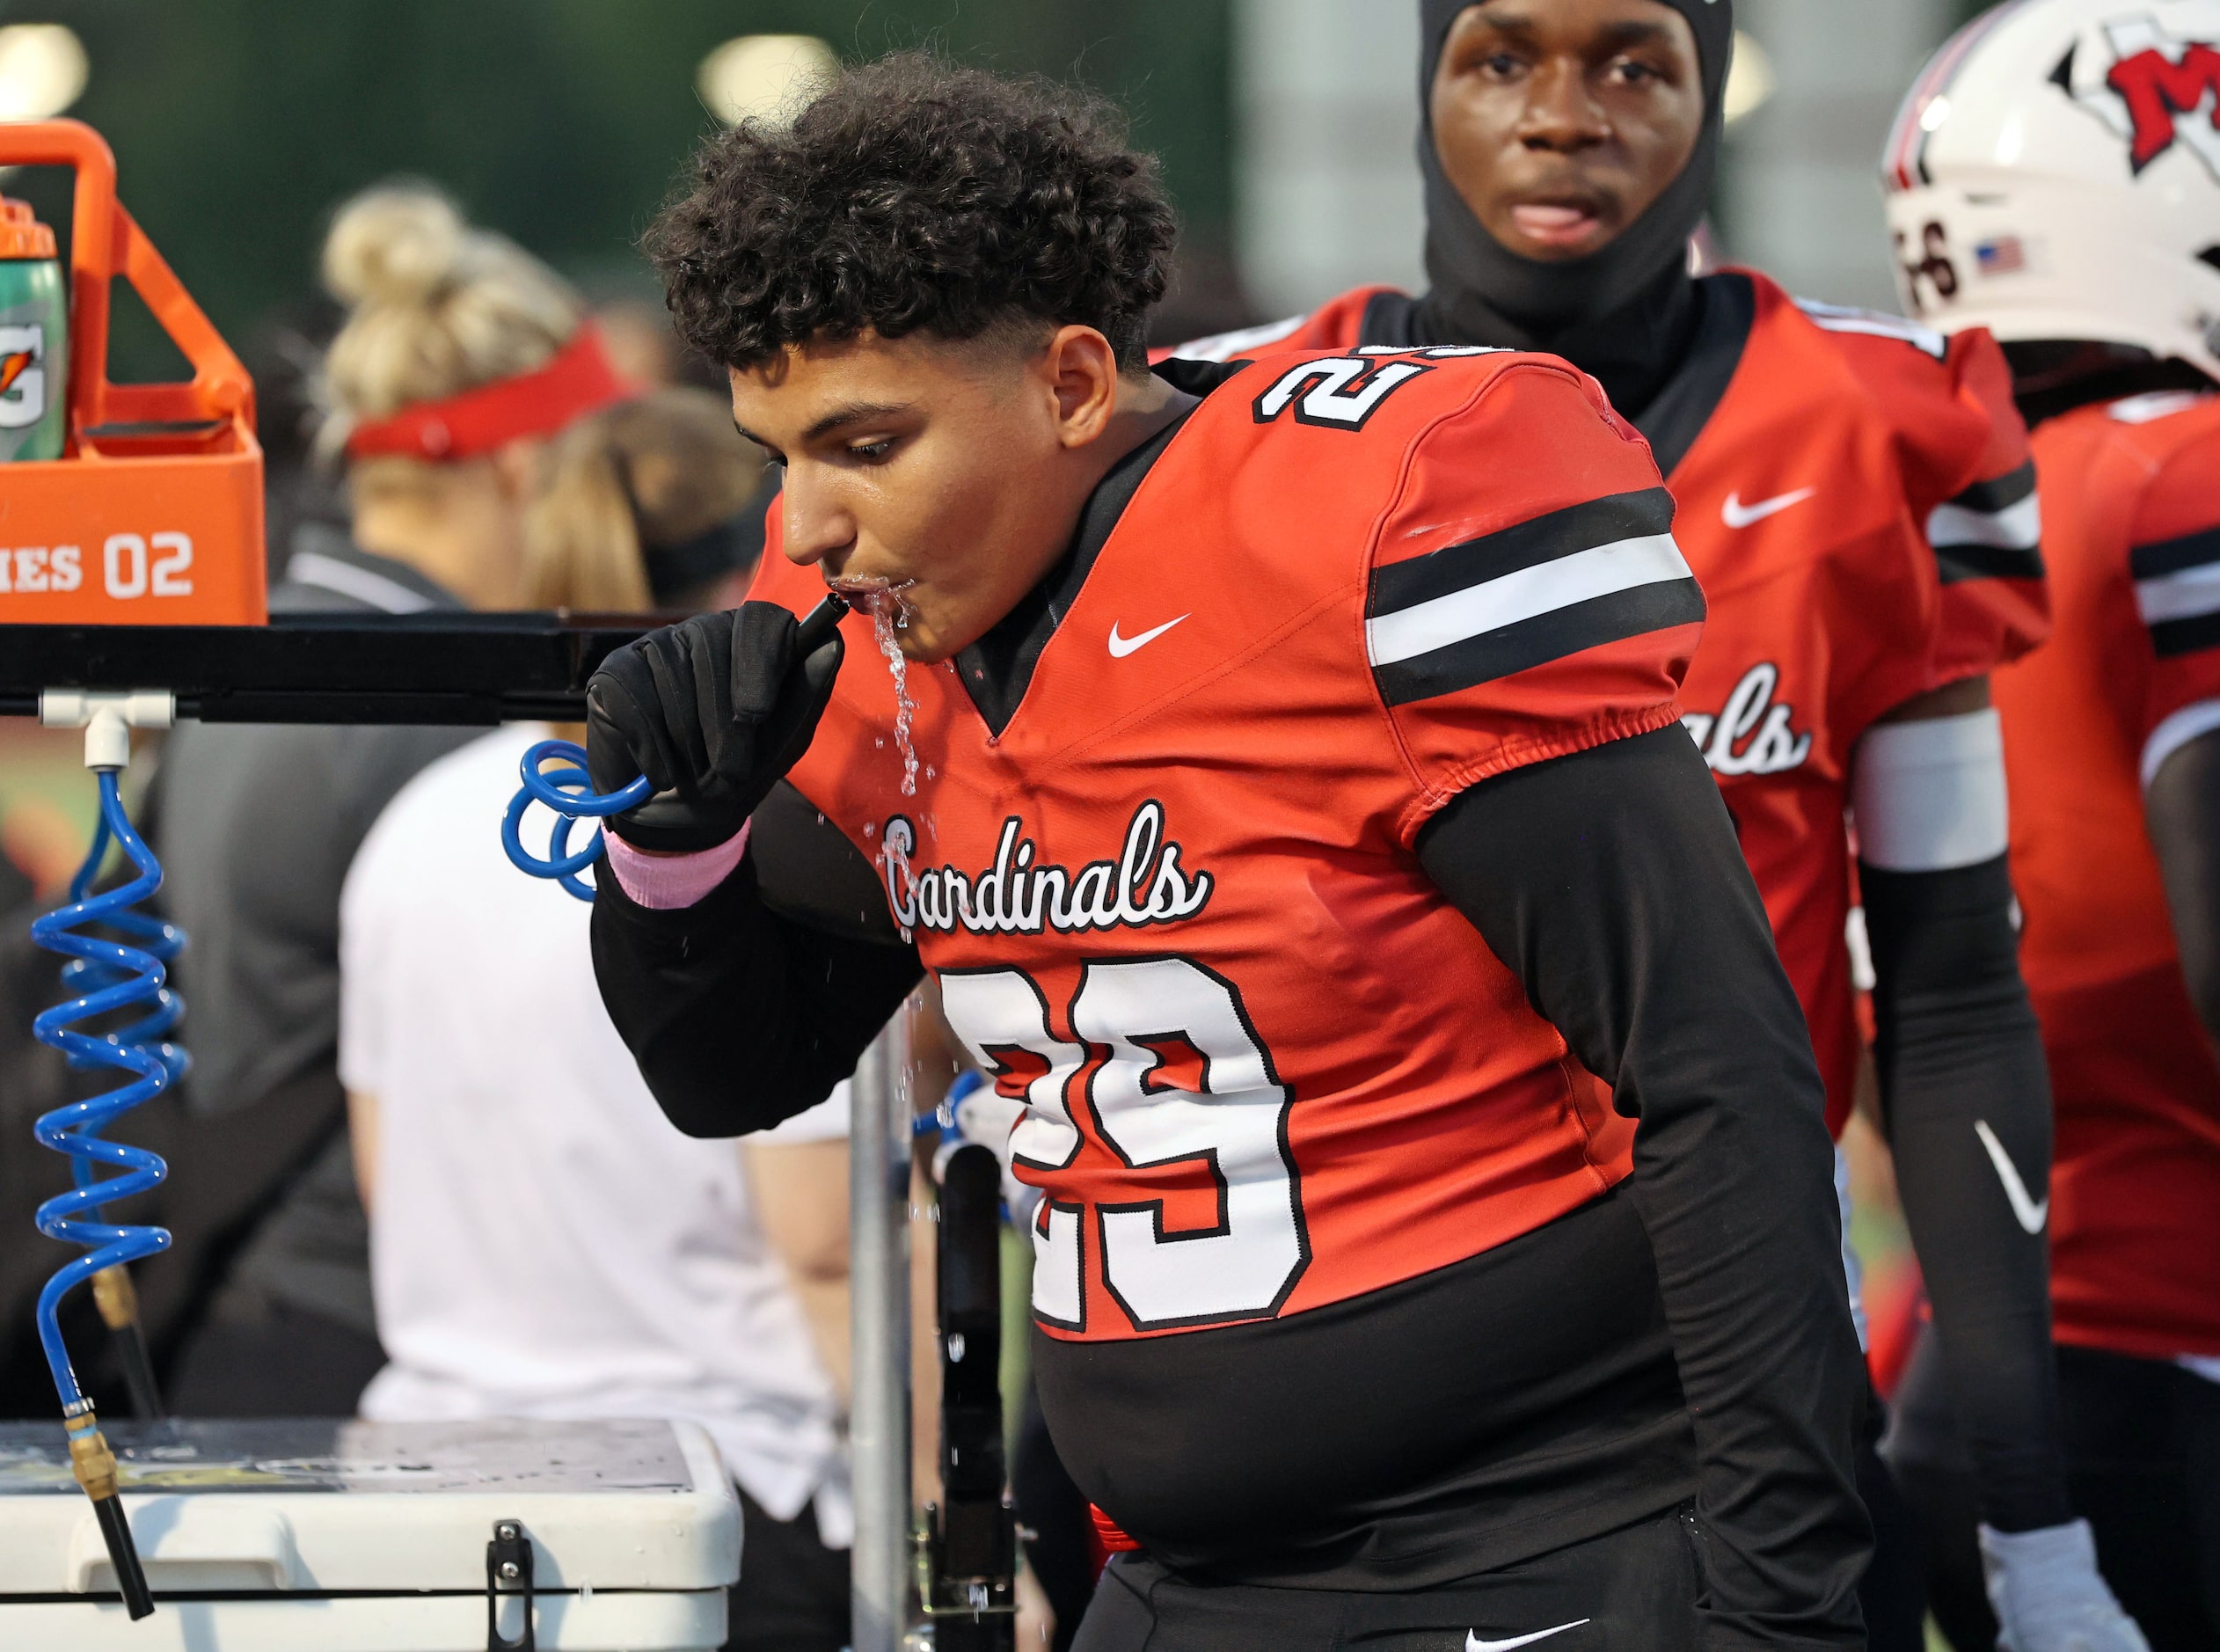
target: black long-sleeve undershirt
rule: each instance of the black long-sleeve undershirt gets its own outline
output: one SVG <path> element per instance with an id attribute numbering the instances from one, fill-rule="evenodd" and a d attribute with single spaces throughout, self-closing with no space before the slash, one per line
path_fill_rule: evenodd
<path id="1" fill-rule="evenodd" d="M 1419 844 L 1427 872 L 1522 979 L 1535 1007 L 1558 1027 L 1584 1065 L 1613 1085 L 1618 1110 L 1639 1120 L 1631 1192 L 1647 1231 L 1698 1451 L 1698 1517 L 1709 1534 L 1710 1631 L 1705 1645 L 1863 1644 L 1854 1593 L 1871 1539 L 1854 1488 L 1851 1435 L 1864 1383 L 1844 1286 L 1823 1094 L 1803 1020 L 1718 789 L 1686 735 L 1674 727 L 1508 774 L 1472 788 L 1443 811 Z"/>
<path id="2" fill-rule="evenodd" d="M 750 849 L 733 874 L 701 903 L 681 910 L 650 910 L 632 900 L 602 863 L 592 923 L 593 958 L 604 1003 L 653 1093 L 675 1126 L 690 1136 L 720 1138 L 769 1129 L 829 1095 L 924 974 L 916 951 L 895 932 L 870 864 L 783 782 L 754 816 Z"/>
<path id="3" fill-rule="evenodd" d="M 1855 1592 L 1869 1537 L 1853 1488 L 1851 1440 L 1863 1382 L 1843 1286 L 1822 1093 L 1802 1021 L 1716 786 L 1683 732 L 1669 728 L 1490 779 L 1449 805 L 1421 837 L 1419 857 L 1430 876 L 1518 976 L 1585 1064 L 1613 1085 L 1620 1110 L 1639 1119 L 1631 1194 L 1647 1232 L 1698 1446 L 1698 1512 L 1707 1534 L 1707 1648 L 1859 1645 Z M 918 975 L 914 949 L 828 932 L 769 910 L 799 910 L 803 892 L 759 884 L 757 868 L 807 862 L 785 835 L 812 829 L 812 817 L 790 809 L 778 823 L 760 815 L 748 860 L 712 896 L 683 912 L 653 912 L 605 893 L 595 913 L 595 962 L 613 1018 L 667 1112 L 690 1134 L 734 1134 L 770 1125 L 821 1097 L 851 1064 Z M 1533 1286 L 1552 1295 L 1577 1286 L 1552 1277 Z"/>
<path id="4" fill-rule="evenodd" d="M 2039 1028 L 2019 969 L 2008 867 L 2001 856 L 1970 867 L 1896 873 L 1860 864 L 1860 881 L 1875 974 L 1876 1069 L 1902 1202 L 1931 1301 L 1953 1407 L 1975 1466 L 1983 1518 L 1999 1531 L 2021 1532 L 2071 1519 L 2061 1449 L 2048 1296 L 2048 1240 L 2043 1215 L 2052 1152 L 2051 1098 Z M 2012 1189 L 1993 1153 L 2002 1152 L 2019 1188 Z"/>

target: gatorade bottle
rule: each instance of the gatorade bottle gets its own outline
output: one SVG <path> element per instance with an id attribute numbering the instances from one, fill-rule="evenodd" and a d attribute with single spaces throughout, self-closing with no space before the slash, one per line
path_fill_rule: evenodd
<path id="1" fill-rule="evenodd" d="M 50 227 L 38 221 L 27 202 L 0 196 L 0 460 L 52 460 L 62 456 L 66 435 L 68 288 L 57 258 L 55 238 Z"/>

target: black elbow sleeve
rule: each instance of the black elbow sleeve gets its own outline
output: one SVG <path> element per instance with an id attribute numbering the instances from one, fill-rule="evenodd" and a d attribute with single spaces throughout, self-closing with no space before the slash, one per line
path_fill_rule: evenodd
<path id="1" fill-rule="evenodd" d="M 769 1129 L 822 1100 L 845 1077 L 923 973 L 915 947 L 828 935 L 771 912 L 760 897 L 753 866 L 746 860 L 717 890 L 690 909 L 661 911 L 639 906 L 608 878 L 595 903 L 592 929 L 594 961 L 603 1003 L 656 1100 L 674 1127 L 691 1137 L 727 1137 Z"/>
<path id="2" fill-rule="evenodd" d="M 2050 1341 L 2047 1236 L 2052 1130 L 2049 1085 L 2037 1026 L 2019 969 L 2009 873 L 2003 856 L 1974 866 L 1908 874 L 1860 866 L 1875 977 L 1876 1056 L 1885 1118 L 1905 1216 L 1924 1276 L 1953 1403 L 1975 1462 L 1985 1519 L 2003 1531 L 2027 1530 L 2070 1519 L 2056 1435 L 2056 1381 Z"/>

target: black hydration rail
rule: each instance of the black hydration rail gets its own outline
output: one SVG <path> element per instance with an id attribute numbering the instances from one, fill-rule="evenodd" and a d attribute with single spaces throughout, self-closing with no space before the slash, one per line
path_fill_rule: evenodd
<path id="1" fill-rule="evenodd" d="M 0 625 L 0 715 L 36 716 L 43 690 L 164 690 L 175 695 L 177 715 L 212 722 L 484 725 L 516 720 L 581 720 L 587 682 L 608 654 L 664 622 L 651 618 L 546 612 L 492 614 L 440 610 L 405 615 L 275 615 L 267 626 Z"/>

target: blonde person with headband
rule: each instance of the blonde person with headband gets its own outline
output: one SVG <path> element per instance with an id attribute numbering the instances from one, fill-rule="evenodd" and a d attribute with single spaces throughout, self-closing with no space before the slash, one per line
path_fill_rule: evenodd
<path id="1" fill-rule="evenodd" d="M 526 513 L 525 606 L 590 611 L 697 610 L 736 603 L 763 547 L 770 478 L 759 461 L 734 467 L 737 435 L 722 400 L 697 390 L 660 390 L 617 406 L 575 426 L 553 443 L 544 480 Z"/>
<path id="2" fill-rule="evenodd" d="M 429 765 L 398 792 L 355 856 L 342 902 L 340 1068 L 349 1094 L 386 1365 L 361 1397 L 370 1418 L 679 1416 L 700 1422 L 717 1441 L 744 1500 L 743 1575 L 731 1599 L 729 1647 L 753 1652 L 830 1652 L 847 1644 L 849 1508 L 842 1424 L 847 1385 L 845 1089 L 773 1136 L 739 1145 L 683 1137 L 662 1116 L 599 1002 L 589 952 L 589 908 L 508 867 L 493 830 L 528 748 L 551 732 L 537 724 L 493 731 Z M 728 407 L 705 391 L 666 389 L 584 418 L 551 442 L 521 520 L 516 575 L 532 606 L 635 610 L 715 600 L 759 549 L 763 467 L 734 430 Z"/>
<path id="3" fill-rule="evenodd" d="M 199 1282 L 169 1378 L 179 1409 L 201 1415 L 346 1414 L 383 1358 L 376 1334 L 363 1217 L 354 1192 L 338 1071 L 340 888 L 357 846 L 388 800 L 425 764 L 476 737 L 476 729 L 184 725 L 172 737 L 156 786 L 154 822 L 168 874 L 163 895 L 193 939 L 176 971 L 192 1008 L 190 1104 L 202 1115 L 254 1109 L 266 1153 L 251 1165 L 219 1154 L 194 1181 L 211 1200 L 202 1219 L 229 1265 Z M 323 281 L 347 311 L 322 371 L 323 451 L 343 466 L 350 523 L 304 523 L 269 603 L 274 614 L 513 608 L 526 603 L 527 518 L 549 443 L 567 424 L 630 394 L 583 322 L 583 302 L 559 276 L 511 241 L 468 224 L 450 201 L 425 185 L 375 187 L 340 207 L 322 253 Z"/>

